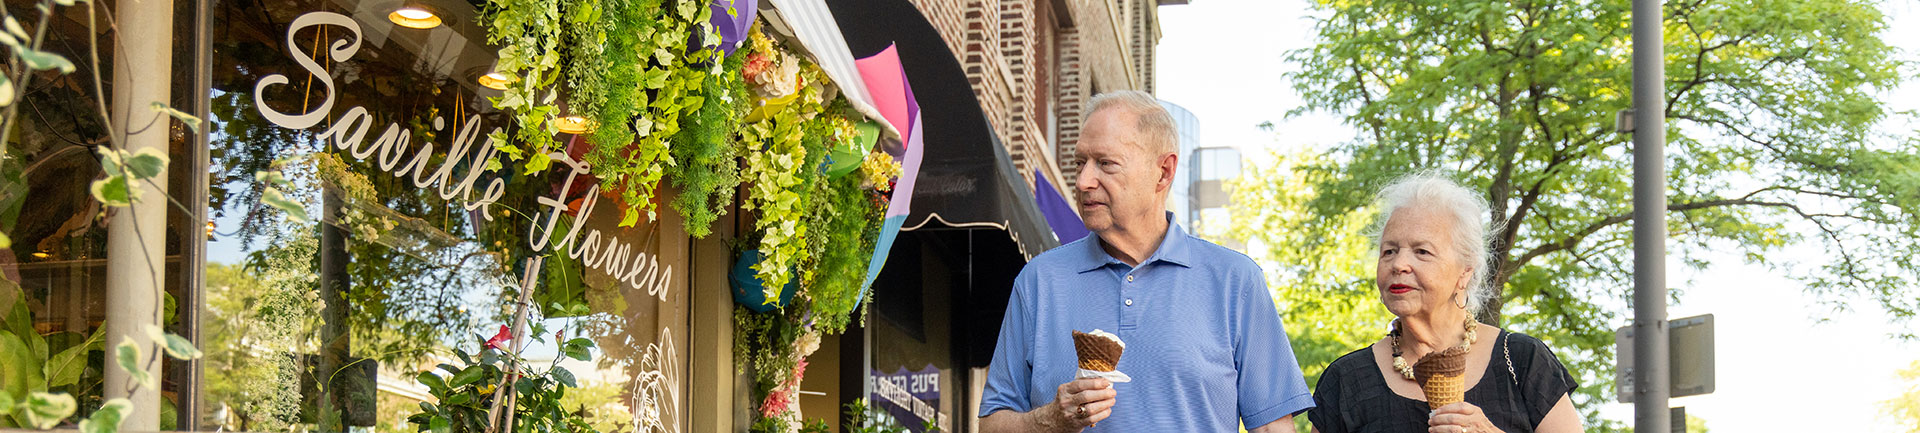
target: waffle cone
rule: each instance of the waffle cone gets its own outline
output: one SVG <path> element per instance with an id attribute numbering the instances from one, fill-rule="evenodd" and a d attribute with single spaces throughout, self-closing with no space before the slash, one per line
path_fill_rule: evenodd
<path id="1" fill-rule="evenodd" d="M 1447 405 L 1463 401 L 1467 350 L 1461 347 L 1453 347 L 1443 351 L 1427 355 L 1413 365 L 1416 380 L 1420 384 L 1431 410 Z"/>
<path id="2" fill-rule="evenodd" d="M 1082 369 L 1098 371 L 1114 371 L 1124 350 L 1120 343 L 1111 339 L 1077 331 L 1072 333 L 1078 358 L 1078 366 Z"/>

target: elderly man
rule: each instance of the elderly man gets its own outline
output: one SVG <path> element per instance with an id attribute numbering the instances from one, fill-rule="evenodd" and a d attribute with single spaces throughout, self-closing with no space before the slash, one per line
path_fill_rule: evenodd
<path id="1" fill-rule="evenodd" d="M 1095 234 L 1037 256 L 1017 276 L 989 371 L 980 413 L 984 432 L 1068 432 L 1085 430 L 1121 432 L 1232 432 L 1244 425 L 1255 432 L 1294 432 L 1292 417 L 1314 405 L 1257 264 L 1244 255 L 1185 233 L 1163 209 L 1179 162 L 1174 121 L 1152 96 L 1129 90 L 1094 97 L 1075 156 L 1081 169 L 1075 193 L 1086 227 Z M 1099 329 L 1116 334 L 1126 346 L 1117 366 L 1132 382 L 1114 383 L 1102 378 L 1076 379 L 1077 358 L 1071 332 Z"/>

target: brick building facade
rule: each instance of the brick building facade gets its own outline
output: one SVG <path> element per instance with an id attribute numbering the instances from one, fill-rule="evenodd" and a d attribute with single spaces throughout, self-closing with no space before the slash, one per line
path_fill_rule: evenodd
<path id="1" fill-rule="evenodd" d="M 1086 103 L 1096 93 L 1121 90 L 1141 90 L 1152 93 L 1155 46 L 1160 38 L 1156 6 L 1187 3 L 1181 0 L 911 0 L 939 31 L 962 65 L 984 113 L 1015 164 L 1031 188 L 1035 169 L 1052 178 L 1062 194 L 1069 197 L 1079 169 L 1071 161 Z"/>

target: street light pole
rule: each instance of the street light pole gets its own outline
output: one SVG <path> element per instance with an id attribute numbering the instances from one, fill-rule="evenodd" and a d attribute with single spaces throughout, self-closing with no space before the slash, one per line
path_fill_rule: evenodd
<path id="1" fill-rule="evenodd" d="M 1664 219 L 1666 208 L 1664 153 L 1664 80 L 1663 13 L 1661 0 L 1634 0 L 1632 10 L 1633 79 L 1632 83 L 1634 166 L 1633 204 L 1634 286 L 1634 347 L 1635 433 L 1668 433 L 1671 427 L 1669 404 L 1670 393 L 1668 357 L 1667 290 L 1664 272 L 1666 230 Z"/>

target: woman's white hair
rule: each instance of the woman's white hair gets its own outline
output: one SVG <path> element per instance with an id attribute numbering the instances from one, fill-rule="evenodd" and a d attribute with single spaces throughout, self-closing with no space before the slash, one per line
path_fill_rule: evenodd
<path id="1" fill-rule="evenodd" d="M 1462 264 L 1472 267 L 1472 275 L 1467 284 L 1466 310 L 1477 316 L 1485 306 L 1493 291 L 1488 284 L 1492 266 L 1489 259 L 1489 248 L 1494 234 L 1500 232 L 1499 223 L 1491 223 L 1489 206 L 1482 195 L 1434 172 L 1423 172 L 1405 176 L 1384 187 L 1376 196 L 1375 203 L 1378 213 L 1369 234 L 1377 251 L 1386 225 L 1396 210 L 1408 207 L 1420 207 L 1439 210 L 1441 214 L 1453 219 L 1452 233 L 1447 234 L 1452 242 L 1456 259 Z"/>

